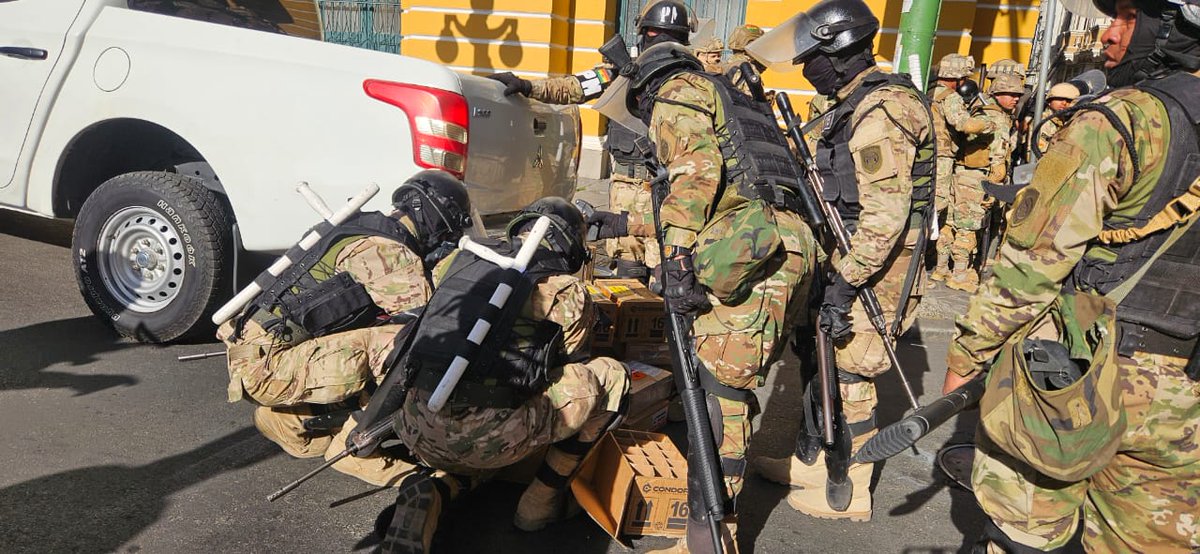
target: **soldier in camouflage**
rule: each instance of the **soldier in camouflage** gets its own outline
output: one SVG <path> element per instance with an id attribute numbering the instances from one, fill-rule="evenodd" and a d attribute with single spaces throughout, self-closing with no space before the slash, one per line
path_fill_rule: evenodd
<path id="1" fill-rule="evenodd" d="M 959 144 L 966 136 L 994 132 L 994 123 L 987 119 L 972 116 L 967 101 L 957 92 L 958 88 L 974 70 L 974 59 L 960 54 L 948 54 L 939 62 L 936 83 L 930 94 L 930 99 L 937 139 L 937 169 L 936 210 L 941 226 L 937 243 L 937 264 L 930 278 L 936 281 L 943 281 L 950 275 L 949 264 L 954 234 L 951 222 L 952 211 L 948 208 L 952 204 L 955 159 L 959 150 Z"/>
<path id="2" fill-rule="evenodd" d="M 741 67 L 748 62 L 752 70 L 760 77 L 766 67 L 746 53 L 747 45 L 763 35 L 764 31 L 756 25 L 745 24 L 732 31 L 727 40 L 731 55 L 722 67 L 721 72 L 727 75 L 742 92 L 747 94 L 751 93 L 745 78 L 741 73 Z M 773 102 L 773 91 L 768 93 L 772 97 L 768 100 Z"/>
<path id="3" fill-rule="evenodd" d="M 543 368 L 546 383 L 540 389 L 502 405 L 480 397 L 480 389 L 497 394 L 508 391 L 507 385 L 492 383 L 473 390 L 461 380 L 446 406 L 435 412 L 428 405 L 433 390 L 419 373 L 394 423 L 396 434 L 425 466 L 438 470 L 430 481 L 425 475 L 413 475 L 402 484 L 387 540 L 407 552 L 425 552 L 429 548 L 442 508 L 459 493 L 499 470 L 547 449 L 543 465 L 520 499 L 513 522 L 520 529 L 533 532 L 568 515 L 568 483 L 592 445 L 624 415 L 630 383 L 627 367 L 612 358 L 587 359 L 587 347 L 595 313 L 583 282 L 574 276 L 586 259 L 583 217 L 576 208 L 559 197 L 535 201 L 513 220 L 508 227 L 509 242 L 516 247 L 539 216 L 548 215 L 554 223 L 534 260 L 564 260 L 557 270 L 537 280 L 523 305 L 512 307 L 519 312 L 506 329 L 498 323 L 490 331 L 500 343 L 513 343 L 523 356 L 554 348 L 550 359 L 566 362 Z M 455 260 L 464 254 L 455 253 L 435 269 L 436 295 L 449 294 L 449 304 L 431 300 L 430 306 L 462 304 L 474 298 L 461 280 L 446 284 L 460 269 Z M 547 322 L 556 324 L 558 340 L 543 343 L 525 330 Z M 452 331 L 464 338 L 472 331 L 473 318 L 461 324 L 456 316 Z M 493 291 L 482 291 L 484 305 Z M 414 348 L 418 348 L 422 331 L 419 327 Z M 425 318 L 420 326 L 435 324 Z"/>
<path id="4" fill-rule="evenodd" d="M 1070 83 L 1057 83 L 1048 90 L 1046 98 L 1047 102 L 1047 107 L 1042 117 L 1045 122 L 1038 131 L 1037 142 L 1039 152 L 1045 152 L 1048 148 L 1050 139 L 1061 129 L 1065 122 L 1053 114 L 1068 108 L 1080 95 L 1080 90 Z"/>
<path id="5" fill-rule="evenodd" d="M 723 65 L 721 59 L 725 46 L 721 39 L 713 37 L 704 42 L 693 47 L 693 53 L 702 63 L 704 67 L 704 71 L 715 74 L 723 74 Z"/>
<path id="6" fill-rule="evenodd" d="M 818 322 L 833 337 L 841 412 L 852 436 L 852 451 L 877 433 L 875 423 L 876 391 L 873 379 L 891 368 L 884 346 L 857 297 L 859 287 L 873 285 L 890 326 L 899 317 L 905 327 L 915 314 L 923 273 L 918 270 L 911 294 L 904 286 L 922 221 L 915 215 L 933 201 L 935 130 L 925 100 L 907 76 L 886 74 L 875 65 L 872 44 L 880 23 L 862 0 L 824 0 L 763 36 L 749 47 L 750 53 L 772 68 L 802 62 L 805 76 L 820 94 L 832 99 L 815 155 L 824 181 L 824 200 L 833 203 L 853 233 L 849 254 L 834 258 L 830 266 L 831 283 L 826 286 Z M 824 451 L 809 464 L 796 455 L 781 459 L 757 458 L 756 467 L 765 478 L 793 487 L 787 502 L 796 510 L 815 517 L 864 521 L 871 517 L 871 464 L 853 464 L 848 471 L 853 493 L 847 505 L 832 506 L 828 498 L 828 457 Z M 908 294 L 913 296 L 904 313 L 896 313 Z"/>
<path id="7" fill-rule="evenodd" d="M 446 241 L 456 241 L 469 221 L 470 204 L 465 186 L 449 174 L 433 170 L 417 173 L 394 193 L 395 210 L 389 219 L 381 214 L 366 214 L 350 220 L 342 227 L 354 229 L 326 246 L 323 252 L 311 252 L 311 264 L 295 263 L 293 269 L 307 271 L 315 281 L 328 281 L 336 275 L 346 275 L 364 288 L 380 317 L 337 332 L 299 339 L 300 330 L 264 292 L 239 315 L 219 328 L 216 336 L 228 346 L 229 402 L 247 399 L 258 406 L 254 413 L 255 426 L 268 438 L 295 457 L 320 457 L 330 450 L 339 451 L 342 443 L 329 436 L 339 431 L 337 424 L 323 432 L 305 430 L 304 422 L 316 415 L 353 409 L 367 400 L 364 390 L 383 379 L 385 361 L 403 324 L 389 323 L 390 318 L 424 305 L 433 291 L 426 272 L 438 259 L 434 251 Z M 378 485 L 388 485 L 410 467 L 382 456 L 334 467 Z M 370 217 L 384 222 L 389 232 L 370 233 L 362 221 Z"/>
<path id="8" fill-rule="evenodd" d="M 1096 7 L 1115 20 L 1103 37 L 1109 83 L 1119 88 L 1086 105 L 1055 136 L 1037 166 L 1031 184 L 1020 192 L 1010 213 L 1010 227 L 994 273 L 973 299 L 950 346 L 944 390 L 949 391 L 986 369 L 1010 341 L 1034 328 L 1048 308 L 1089 299 L 1114 307 L 1117 331 L 1105 333 L 1115 345 L 1115 359 L 1088 371 L 1116 371 L 1115 392 L 1123 426 L 1115 428 L 1115 452 L 1076 454 L 1097 457 L 1098 472 L 1063 482 L 1045 476 L 1041 467 L 1016 458 L 1039 452 L 1036 439 L 1029 453 L 1000 450 L 994 437 L 980 429 L 972 479 L 977 500 L 990 518 L 986 539 L 988 551 L 1060 551 L 1082 526 L 1083 547 L 1090 552 L 1200 552 L 1200 372 L 1196 372 L 1196 340 L 1200 322 L 1193 293 L 1200 240 L 1194 217 L 1200 202 L 1200 170 L 1186 160 L 1197 151 L 1200 87 L 1200 6 L 1192 0 L 1095 0 Z M 1101 391 L 1068 389 L 1059 393 L 1080 394 L 1080 411 L 1098 400 Z M 984 399 L 1007 385 L 990 378 Z M 1085 351 L 1071 354 L 1101 360 L 1110 353 Z M 1039 438 L 1052 448 L 1053 434 Z"/>
<path id="9" fill-rule="evenodd" d="M 998 76 L 1003 75 L 1014 75 L 1019 77 L 1023 85 L 1025 74 L 1025 66 L 1011 59 L 1002 59 L 995 62 L 987 68 L 985 92 L 991 92 L 991 87 Z"/>
<path id="10" fill-rule="evenodd" d="M 939 251 L 944 240 L 949 243 L 949 257 L 954 269 L 945 284 L 952 289 L 974 292 L 978 285 L 978 272 L 972 262 L 979 242 L 977 234 L 983 226 L 987 211 L 995 200 L 985 195 L 982 186 L 984 180 L 1001 184 L 1007 179 L 1009 162 L 1014 145 L 1012 132 L 1013 124 L 1012 113 L 1024 91 L 1020 78 L 1013 74 L 1005 73 L 997 76 L 993 81 L 989 100 L 974 109 L 975 116 L 989 123 L 991 130 L 967 136 L 958 153 L 950 195 L 952 200 L 948 227 L 943 238 L 939 238 Z"/>

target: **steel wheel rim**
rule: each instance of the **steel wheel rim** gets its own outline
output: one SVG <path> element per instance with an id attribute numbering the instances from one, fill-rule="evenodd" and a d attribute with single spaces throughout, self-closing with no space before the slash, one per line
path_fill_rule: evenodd
<path id="1" fill-rule="evenodd" d="M 132 312 L 149 313 L 163 309 L 174 300 L 182 289 L 185 273 L 186 254 L 184 244 L 175 228 L 162 214 L 144 206 L 134 206 L 121 209 L 110 216 L 103 225 L 97 243 L 97 259 L 100 276 L 110 294 Z"/>

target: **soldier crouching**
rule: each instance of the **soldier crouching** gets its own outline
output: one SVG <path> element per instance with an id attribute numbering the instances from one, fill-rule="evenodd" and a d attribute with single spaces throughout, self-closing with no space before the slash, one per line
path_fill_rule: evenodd
<path id="1" fill-rule="evenodd" d="M 457 252 L 436 270 L 438 287 L 414 336 L 408 364 L 412 386 L 393 423 L 398 437 L 422 463 L 437 471 L 405 478 L 384 542 L 384 551 L 425 552 L 430 549 L 441 508 L 454 497 L 499 470 L 549 447 L 536 477 L 523 494 L 514 517 L 515 526 L 532 532 L 567 516 L 567 485 L 588 451 L 624 414 L 630 383 L 627 369 L 615 359 L 599 358 L 584 362 L 594 308 L 582 282 L 574 276 L 586 259 L 583 215 L 562 198 L 545 198 L 530 205 L 510 223 L 507 233 L 514 250 L 537 219 L 544 215 L 551 219 L 551 228 L 498 318 L 444 407 L 432 409 L 429 402 L 456 353 L 465 352 L 467 337 L 497 288 L 504 285 L 495 280 L 498 267 L 467 252 Z"/>

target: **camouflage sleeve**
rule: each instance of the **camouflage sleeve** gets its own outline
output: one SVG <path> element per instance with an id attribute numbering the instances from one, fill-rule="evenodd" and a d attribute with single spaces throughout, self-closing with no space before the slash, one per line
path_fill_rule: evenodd
<path id="1" fill-rule="evenodd" d="M 869 95 L 857 109 L 852 122 L 854 130 L 849 146 L 853 157 L 859 188 L 859 200 L 862 207 L 857 230 L 851 240 L 851 250 L 837 263 L 837 270 L 851 285 L 860 286 L 883 268 L 909 221 L 912 189 L 911 171 L 916 155 L 914 137 L 921 141 L 933 132 L 925 108 L 919 100 L 906 91 L 885 88 Z"/>
<path id="2" fill-rule="evenodd" d="M 422 259 L 400 243 L 380 237 L 368 237 L 349 244 L 337 256 L 335 267 L 340 272 L 349 272 L 355 280 L 363 285 L 376 304 L 387 313 L 394 315 L 426 304 L 432 292 L 432 288 L 426 279 Z"/>
<path id="3" fill-rule="evenodd" d="M 985 118 L 973 117 L 964 100 L 959 94 L 954 93 L 947 96 L 942 102 L 942 109 L 946 120 L 953 128 L 962 133 L 969 134 L 991 133 L 995 128 L 993 122 Z"/>
<path id="4" fill-rule="evenodd" d="M 649 132 L 651 141 L 656 145 L 658 159 L 667 167 L 671 193 L 664 199 L 660 212 L 660 218 L 665 231 L 667 245 L 692 247 L 699 232 L 706 223 L 722 180 L 722 156 L 718 147 L 713 124 L 716 102 L 711 84 L 698 77 L 683 75 L 667 81 L 659 90 L 658 97 L 666 101 L 657 102 L 653 109 Z"/>
<path id="5" fill-rule="evenodd" d="M 1059 294 L 1063 283 L 1083 255 L 1087 246 L 1101 231 L 1104 216 L 1131 185 L 1128 155 L 1117 132 L 1105 117 L 1095 112 L 1088 112 L 1075 118 L 1039 161 L 1031 184 L 1019 193 L 1008 215 L 1009 230 L 992 278 L 987 280 L 970 302 L 967 314 L 956 320 L 957 332 L 950 345 L 947 361 L 949 369 L 962 376 L 968 376 L 983 369 L 1015 332 L 1038 317 Z M 1127 122 L 1129 112 L 1117 108 L 1118 117 Z"/>
<path id="6" fill-rule="evenodd" d="M 550 277 L 538 284 L 530 299 L 531 315 L 536 319 L 547 319 L 559 324 L 563 330 L 564 343 L 567 355 L 571 356 L 587 346 L 594 315 L 592 301 L 582 281 L 571 275 L 558 275 Z"/>
<path id="7" fill-rule="evenodd" d="M 989 180 L 993 182 L 1003 182 L 1007 176 L 1007 170 L 1013 142 L 1011 133 L 1012 127 L 1012 120 L 1007 115 L 997 112 L 989 112 L 989 119 L 993 126 L 992 141 L 989 147 Z"/>
<path id="8" fill-rule="evenodd" d="M 614 71 L 611 66 L 602 64 L 594 68 L 575 75 L 570 75 L 537 80 L 532 81 L 532 87 L 531 98 L 548 104 L 580 104 L 598 98 L 604 91 L 614 78 Z"/>

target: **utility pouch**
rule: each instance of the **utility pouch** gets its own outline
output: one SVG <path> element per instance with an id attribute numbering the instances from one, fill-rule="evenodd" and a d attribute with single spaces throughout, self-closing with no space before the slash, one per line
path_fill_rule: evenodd
<path id="1" fill-rule="evenodd" d="M 374 302 L 363 285 L 354 280 L 350 274 L 344 272 L 324 281 L 297 297 L 297 305 L 291 312 L 301 326 L 310 334 L 315 337 L 333 334 L 343 331 L 371 326 L 383 312 Z"/>
<path id="2" fill-rule="evenodd" d="M 1021 331 L 1001 350 L 988 374 L 986 390 L 980 402 L 982 427 L 990 440 L 1008 454 L 1057 481 L 1076 482 L 1091 476 L 1105 466 L 1116 451 L 1127 425 L 1121 394 L 1115 347 L 1116 340 L 1115 305 L 1111 299 L 1091 293 L 1062 294 L 1041 318 Z M 1026 340 L 1032 330 L 1052 329 L 1057 332 L 1057 340 Z"/>
<path id="3" fill-rule="evenodd" d="M 758 199 L 723 214 L 699 233 L 693 259 L 697 281 L 706 287 L 725 305 L 737 304 L 748 296 L 755 283 L 763 277 L 763 269 L 781 246 L 782 240 L 777 230 L 774 211 L 764 200 Z"/>

